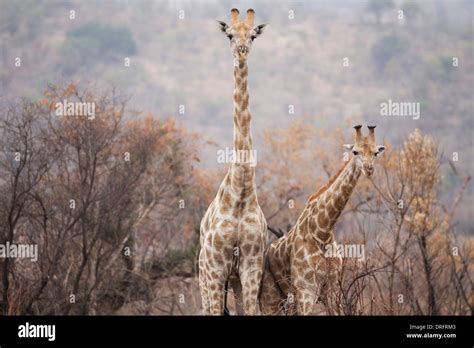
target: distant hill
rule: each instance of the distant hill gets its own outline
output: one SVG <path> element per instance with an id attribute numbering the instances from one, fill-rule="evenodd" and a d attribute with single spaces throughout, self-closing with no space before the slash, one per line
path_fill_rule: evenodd
<path id="1" fill-rule="evenodd" d="M 270 24 L 266 33 L 254 43 L 249 62 L 250 105 L 253 116 L 253 132 L 258 148 L 262 131 L 269 127 L 287 127 L 293 119 L 301 119 L 329 132 L 349 120 L 378 125 L 379 135 L 395 143 L 415 127 L 434 137 L 444 151 L 446 162 L 456 151 L 459 155 L 458 168 L 474 174 L 472 149 L 474 72 L 473 65 L 473 6 L 470 0 L 432 1 L 393 1 L 387 8 L 375 9 L 366 1 L 309 1 L 259 1 L 240 8 L 255 6 L 256 21 Z M 228 12 L 235 3 L 228 1 L 43 1 L 15 1 L 1 0 L 0 8 L 0 97 L 5 98 L 20 96 L 39 97 L 47 83 L 72 80 L 87 84 L 117 86 L 122 93 L 131 95 L 133 108 L 164 116 L 175 116 L 187 129 L 200 133 L 205 140 L 212 140 L 215 144 L 204 148 L 202 165 L 208 167 L 218 166 L 214 159 L 216 147 L 230 146 L 232 133 L 232 59 L 228 43 L 216 28 L 215 19 L 228 20 Z M 389 101 L 420 103 L 420 118 L 380 116 L 380 104 Z M 446 179 L 440 196 L 448 195 L 454 184 L 446 171 Z M 472 206 L 474 193 L 470 187 L 467 200 Z M 15 67 L 15 60 L 21 57 L 21 67 Z M 184 106 L 184 114 L 178 114 L 180 105 Z M 294 109 L 294 114 L 288 113 L 290 104 Z M 130 68 L 124 65 L 128 57 Z"/>

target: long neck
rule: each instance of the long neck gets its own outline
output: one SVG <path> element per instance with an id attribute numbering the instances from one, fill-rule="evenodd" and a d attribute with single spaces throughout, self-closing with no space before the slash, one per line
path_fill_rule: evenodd
<path id="1" fill-rule="evenodd" d="M 247 81 L 248 73 L 247 60 L 236 60 L 234 64 L 234 77 L 235 85 L 233 98 L 234 100 L 234 112 L 233 116 L 234 128 L 234 151 L 250 151 L 252 148 L 252 140 L 250 130 L 250 125 L 251 117 L 248 106 L 249 106 L 249 97 Z"/>
<path id="2" fill-rule="evenodd" d="M 319 241 L 323 243 L 331 243 L 334 237 L 332 231 L 337 220 L 344 209 L 356 185 L 361 173 L 361 169 L 356 165 L 354 157 L 330 180 L 329 186 L 320 193 L 314 196 L 308 201 L 306 209 L 309 213 L 308 226 L 309 232 Z"/>

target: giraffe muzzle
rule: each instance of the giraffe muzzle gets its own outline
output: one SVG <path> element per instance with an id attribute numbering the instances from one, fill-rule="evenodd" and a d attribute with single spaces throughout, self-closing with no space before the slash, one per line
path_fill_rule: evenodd
<path id="1" fill-rule="evenodd" d="M 239 45 L 241 46 L 238 46 L 238 53 L 241 55 L 246 55 L 248 52 L 248 47 L 243 45 Z"/>
<path id="2" fill-rule="evenodd" d="M 248 46 L 241 45 L 240 47 L 239 45 L 239 52 L 242 53 L 246 53 L 250 50 L 246 47 Z"/>
<path id="3" fill-rule="evenodd" d="M 374 172 L 374 167 L 372 166 L 368 166 L 364 168 L 365 173 L 367 177 L 370 177 Z"/>

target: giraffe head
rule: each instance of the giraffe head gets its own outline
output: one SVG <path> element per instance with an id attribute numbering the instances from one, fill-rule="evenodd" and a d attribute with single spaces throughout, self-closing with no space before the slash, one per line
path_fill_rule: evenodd
<path id="1" fill-rule="evenodd" d="M 355 144 L 348 144 L 344 145 L 346 149 L 351 151 L 354 157 L 355 163 L 360 169 L 361 167 L 363 173 L 368 177 L 372 175 L 374 171 L 374 164 L 375 158 L 381 154 L 385 149 L 385 147 L 376 145 L 375 138 L 375 126 L 367 126 L 369 130 L 369 135 L 363 138 L 361 130 L 362 126 L 358 125 L 354 127 L 356 132 L 355 137 Z"/>
<path id="2" fill-rule="evenodd" d="M 232 51 L 235 59 L 239 61 L 246 60 L 251 49 L 253 41 L 262 34 L 266 24 L 262 24 L 254 27 L 254 19 L 255 13 L 253 9 L 248 9 L 245 20 L 241 21 L 239 19 L 239 11 L 235 8 L 231 10 L 231 21 L 229 25 L 222 21 L 218 21 L 221 31 L 227 36 L 230 41 Z"/>

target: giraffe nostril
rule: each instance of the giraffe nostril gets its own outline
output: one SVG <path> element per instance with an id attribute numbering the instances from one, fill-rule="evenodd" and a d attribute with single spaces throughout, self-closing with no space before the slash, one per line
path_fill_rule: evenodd
<path id="1" fill-rule="evenodd" d="M 238 51 L 241 53 L 246 53 L 248 51 L 246 46 L 242 46 L 244 45 L 238 47 Z"/>

